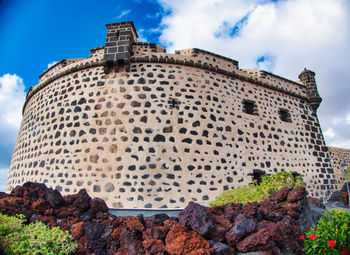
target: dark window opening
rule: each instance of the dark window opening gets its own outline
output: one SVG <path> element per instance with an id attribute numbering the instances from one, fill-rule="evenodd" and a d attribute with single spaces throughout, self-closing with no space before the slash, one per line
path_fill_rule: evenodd
<path id="1" fill-rule="evenodd" d="M 247 175 L 252 176 L 253 183 L 259 185 L 261 184 L 263 176 L 267 175 L 266 174 L 266 172 L 262 170 L 256 169 L 255 170 L 254 168 L 253 173 L 250 173 Z"/>
<path id="2" fill-rule="evenodd" d="M 302 178 L 300 179 L 303 180 L 302 175 L 300 173 L 296 172 L 291 172 L 294 179 L 298 178 Z"/>
<path id="3" fill-rule="evenodd" d="M 243 100 L 243 111 L 247 114 L 254 115 L 258 115 L 257 108 L 257 107 L 254 101 L 248 100 Z"/>
<path id="4" fill-rule="evenodd" d="M 290 122 L 292 122 L 291 117 L 291 116 L 288 110 L 282 109 L 280 109 L 279 112 L 280 119 L 284 122 L 292 123 Z"/>

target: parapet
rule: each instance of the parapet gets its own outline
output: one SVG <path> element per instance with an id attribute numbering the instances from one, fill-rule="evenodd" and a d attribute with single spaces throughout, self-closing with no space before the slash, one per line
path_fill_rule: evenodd
<path id="1" fill-rule="evenodd" d="M 166 49 L 154 43 L 138 42 L 133 44 L 133 51 L 132 55 L 147 55 L 155 53 L 166 53 Z"/>
<path id="2" fill-rule="evenodd" d="M 195 48 L 191 48 L 193 49 L 189 49 L 179 50 L 175 51 L 175 54 L 177 54 L 185 56 L 189 56 L 199 58 L 201 58 L 203 62 L 210 62 L 215 65 L 224 65 L 228 67 L 226 68 L 233 69 L 239 69 L 238 65 L 238 61 L 207 51 L 201 49 Z"/>

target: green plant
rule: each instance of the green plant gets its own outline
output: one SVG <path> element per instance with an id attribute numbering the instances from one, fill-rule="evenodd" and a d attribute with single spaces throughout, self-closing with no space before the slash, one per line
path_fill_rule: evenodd
<path id="1" fill-rule="evenodd" d="M 229 190 L 224 192 L 209 203 L 209 206 L 216 206 L 226 204 L 230 202 L 237 203 L 242 203 L 244 204 L 250 202 L 263 200 L 265 197 L 263 193 L 261 192 L 257 192 L 258 188 L 254 185 L 247 185 L 245 186 L 241 186 L 236 188 L 232 190 Z"/>
<path id="2" fill-rule="evenodd" d="M 320 220 L 317 225 L 304 235 L 299 238 L 304 240 L 304 247 L 306 254 L 335 255 L 339 254 L 338 251 L 339 249 L 344 248 L 350 251 L 350 215 L 348 212 L 336 210 L 332 210 L 330 214 L 324 212 L 324 219 Z"/>
<path id="3" fill-rule="evenodd" d="M 77 246 L 69 232 L 63 231 L 57 227 L 49 228 L 48 226 L 41 222 L 32 223 L 28 225 L 24 225 L 25 219 L 23 215 L 16 217 L 11 217 L 0 213 L 0 240 L 7 254 L 38 254 L 59 255 L 72 254 L 75 250 Z"/>
<path id="4" fill-rule="evenodd" d="M 267 175 L 263 176 L 260 186 L 261 189 L 267 197 L 271 195 L 274 192 L 284 187 L 288 187 L 293 188 L 300 186 L 304 186 L 306 184 L 302 181 L 302 177 L 297 175 L 298 176 L 293 176 L 293 174 L 289 172 L 284 171 L 271 175 Z"/>
<path id="5" fill-rule="evenodd" d="M 239 203 L 258 202 L 262 201 L 268 197 L 274 192 L 284 187 L 288 187 L 292 188 L 305 185 L 300 175 L 295 177 L 294 175 L 288 172 L 284 171 L 268 176 L 267 175 L 263 177 L 260 186 L 256 182 L 251 185 L 241 186 L 229 191 L 224 192 L 209 203 L 209 206 L 216 206 L 225 204 L 230 202 Z"/>

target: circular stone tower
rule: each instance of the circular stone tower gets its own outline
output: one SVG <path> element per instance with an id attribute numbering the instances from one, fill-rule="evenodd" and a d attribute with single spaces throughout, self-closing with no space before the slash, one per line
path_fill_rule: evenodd
<path id="1" fill-rule="evenodd" d="M 291 81 L 264 71 L 239 69 L 237 61 L 199 49 L 181 50 L 168 55 L 163 48 L 153 43 L 137 43 L 137 34 L 132 21 L 107 25 L 106 46 L 90 50 L 90 58 L 63 60 L 45 71 L 40 77 L 39 84 L 29 90 L 23 109 L 23 118 L 12 161 L 6 188 L 6 192 L 27 181 L 42 182 L 66 194 L 85 188 L 91 196 L 102 197 L 111 208 L 183 208 L 190 200 L 206 203 L 224 191 L 250 182 L 262 174 L 285 170 L 299 172 L 303 177 L 312 196 L 325 197 L 328 191 L 338 187 L 328 159 L 328 153 L 317 118 L 315 107 L 309 106 L 309 83 Z"/>

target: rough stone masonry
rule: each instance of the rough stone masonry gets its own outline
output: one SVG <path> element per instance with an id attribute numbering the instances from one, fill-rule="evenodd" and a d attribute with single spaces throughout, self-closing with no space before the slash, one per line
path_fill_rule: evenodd
<path id="1" fill-rule="evenodd" d="M 153 43 L 139 43 L 133 22 L 107 24 L 107 33 L 105 46 L 90 50 L 90 58 L 64 59 L 41 74 L 38 84 L 29 90 L 23 109 L 23 118 L 14 153 L 6 186 L 6 193 L 28 181 L 41 182 L 65 194 L 74 193 L 84 187 L 92 197 L 102 197 L 111 208 L 183 208 L 191 201 L 206 203 L 224 191 L 241 185 L 248 184 L 262 175 L 287 170 L 302 175 L 311 196 L 324 199 L 344 184 L 339 165 L 345 161 L 350 162 L 349 150 L 326 147 L 317 116 L 317 109 L 322 100 L 317 91 L 314 72 L 305 69 L 299 76 L 300 81 L 295 82 L 264 71 L 239 69 L 238 61 L 199 49 L 178 50 L 173 54 L 166 53 L 165 49 Z"/>

